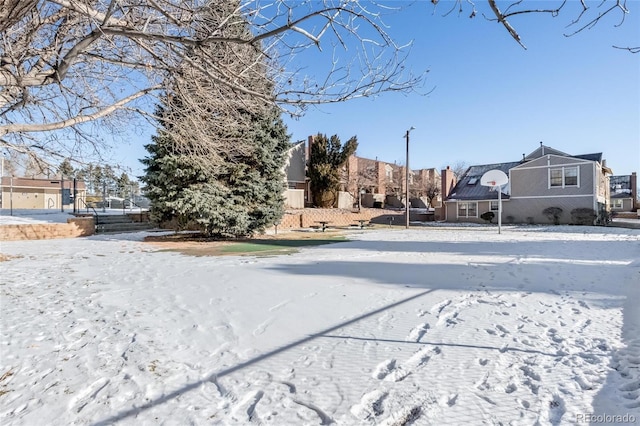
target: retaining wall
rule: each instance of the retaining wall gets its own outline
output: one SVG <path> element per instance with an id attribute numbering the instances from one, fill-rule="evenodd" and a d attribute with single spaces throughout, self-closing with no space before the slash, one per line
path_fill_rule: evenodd
<path id="1" fill-rule="evenodd" d="M 61 223 L 45 223 L 23 224 L 13 224 L 0 226 L 0 241 L 33 240 L 63 238 L 72 238 L 93 235 L 95 232 L 95 225 L 93 217 L 78 217 L 67 219 L 67 224 Z"/>
<path id="2" fill-rule="evenodd" d="M 358 212 L 347 209 L 331 209 L 309 208 L 311 209 L 288 210 L 283 217 L 278 227 L 280 229 L 288 229 L 305 228 L 321 226 L 320 221 L 328 222 L 328 226 L 347 226 L 356 224 L 358 220 L 365 220 L 374 223 L 389 224 L 391 219 L 392 224 L 400 225 L 404 223 L 404 211 L 379 209 L 365 208 Z"/>

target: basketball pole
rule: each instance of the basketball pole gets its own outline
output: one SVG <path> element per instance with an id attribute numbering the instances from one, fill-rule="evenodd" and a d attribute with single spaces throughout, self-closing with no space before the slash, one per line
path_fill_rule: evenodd
<path id="1" fill-rule="evenodd" d="M 502 187 L 498 186 L 498 203 L 499 201 L 498 210 L 498 229 L 500 235 L 501 233 L 501 223 L 502 211 L 501 192 L 501 188 Z"/>

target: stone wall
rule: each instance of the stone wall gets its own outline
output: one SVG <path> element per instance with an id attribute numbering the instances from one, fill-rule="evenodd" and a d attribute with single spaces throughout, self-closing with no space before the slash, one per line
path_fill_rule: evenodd
<path id="1" fill-rule="evenodd" d="M 95 225 L 93 217 L 78 217 L 69 219 L 66 224 L 62 223 L 45 223 L 23 224 L 6 225 L 0 226 L 0 241 L 33 240 L 63 238 L 72 238 L 93 235 L 95 232 Z"/>

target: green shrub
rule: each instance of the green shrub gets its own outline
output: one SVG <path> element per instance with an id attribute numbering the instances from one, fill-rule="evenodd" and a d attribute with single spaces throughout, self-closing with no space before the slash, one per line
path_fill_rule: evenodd
<path id="1" fill-rule="evenodd" d="M 593 225 L 597 217 L 595 210 L 591 208 L 577 208 L 571 211 L 572 223 L 578 225 Z"/>
<path id="2" fill-rule="evenodd" d="M 488 211 L 484 213 L 479 216 L 484 220 L 490 223 L 491 223 L 495 216 L 494 212 L 490 211 Z"/>
<path id="3" fill-rule="evenodd" d="M 542 213 L 547 216 L 551 222 L 552 220 L 555 225 L 559 225 L 560 223 L 560 218 L 563 212 L 562 208 L 556 207 L 549 207 L 544 209 Z"/>

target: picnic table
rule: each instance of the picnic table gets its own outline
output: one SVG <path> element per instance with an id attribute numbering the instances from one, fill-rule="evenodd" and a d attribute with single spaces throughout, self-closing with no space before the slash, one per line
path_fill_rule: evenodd
<path id="1" fill-rule="evenodd" d="M 315 222 L 321 224 L 321 227 L 323 233 L 327 227 L 327 224 L 332 223 L 329 221 L 317 221 Z"/>
<path id="2" fill-rule="evenodd" d="M 366 221 L 367 223 L 368 221 L 369 220 L 361 219 L 357 219 L 356 222 L 358 222 L 361 229 L 364 229 Z"/>

